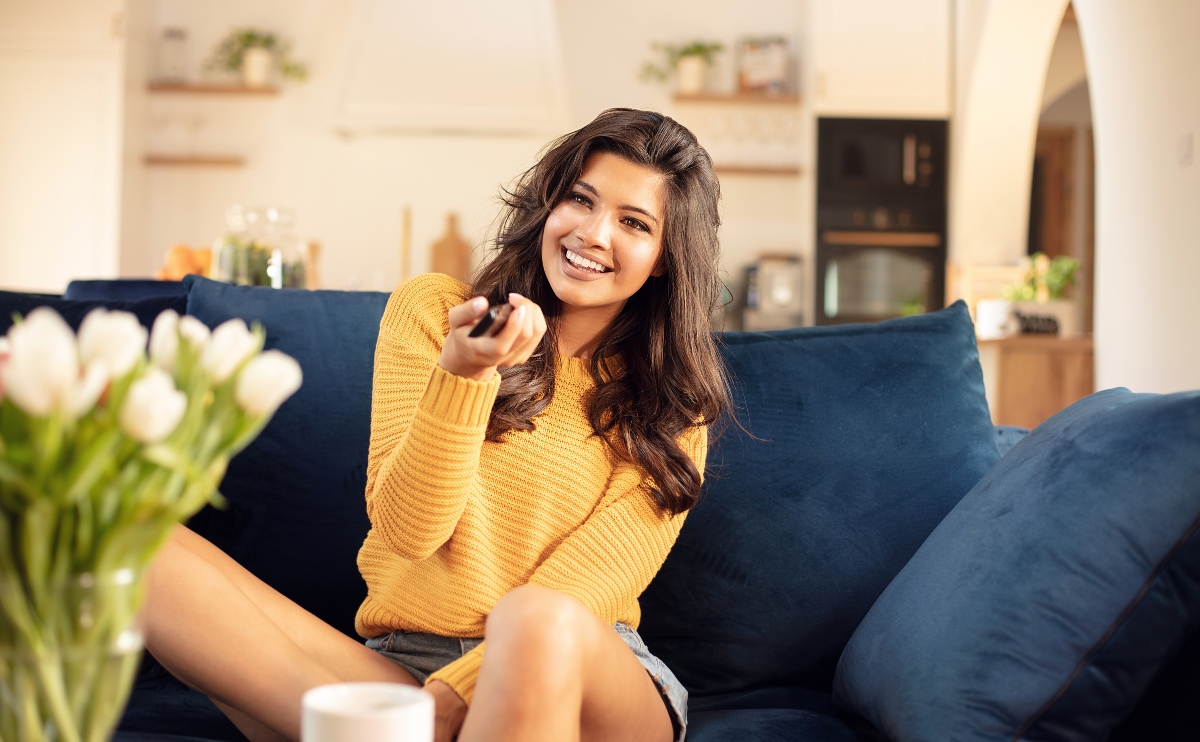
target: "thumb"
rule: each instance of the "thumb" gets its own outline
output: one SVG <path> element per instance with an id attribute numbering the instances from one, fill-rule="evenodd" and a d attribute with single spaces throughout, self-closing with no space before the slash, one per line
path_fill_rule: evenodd
<path id="1" fill-rule="evenodd" d="M 484 297 L 480 296 L 454 307 L 449 310 L 448 317 L 451 330 L 470 324 L 481 317 L 488 310 L 488 302 Z"/>

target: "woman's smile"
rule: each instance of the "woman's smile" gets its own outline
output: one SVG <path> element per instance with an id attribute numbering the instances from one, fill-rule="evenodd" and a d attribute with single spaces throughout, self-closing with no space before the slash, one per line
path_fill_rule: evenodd
<path id="1" fill-rule="evenodd" d="M 612 268 L 597 261 L 589 258 L 580 252 L 564 247 L 562 251 L 564 264 L 564 273 L 573 278 L 581 280 L 594 280 L 606 274 L 612 272 Z"/>

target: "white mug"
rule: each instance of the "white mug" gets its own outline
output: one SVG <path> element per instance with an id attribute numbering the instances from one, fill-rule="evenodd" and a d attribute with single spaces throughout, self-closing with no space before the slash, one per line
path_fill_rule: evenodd
<path id="1" fill-rule="evenodd" d="M 434 699 L 428 692 L 413 686 L 375 682 L 356 682 L 326 685 L 311 689 L 303 695 L 301 742 L 432 742 L 434 731 Z"/>

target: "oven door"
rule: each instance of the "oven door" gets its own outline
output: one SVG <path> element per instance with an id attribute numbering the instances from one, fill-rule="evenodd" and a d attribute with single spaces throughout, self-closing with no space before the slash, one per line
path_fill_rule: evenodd
<path id="1" fill-rule="evenodd" d="M 839 232 L 822 233 L 817 255 L 816 320 L 820 325 L 876 321 L 941 309 L 944 305 L 945 248 L 941 235 L 933 233 Z"/>

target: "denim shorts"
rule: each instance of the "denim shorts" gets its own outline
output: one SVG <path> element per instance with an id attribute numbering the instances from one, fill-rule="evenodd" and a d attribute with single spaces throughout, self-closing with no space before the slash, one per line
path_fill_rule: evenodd
<path id="1" fill-rule="evenodd" d="M 366 646 L 395 662 L 407 671 L 419 682 L 424 684 L 430 675 L 478 646 L 484 640 L 477 638 L 455 638 L 434 634 L 396 630 L 391 633 L 369 639 Z M 630 648 L 648 673 L 666 704 L 675 731 L 674 742 L 684 742 L 687 724 L 687 691 L 670 669 L 650 652 L 636 630 L 622 623 L 616 623 L 613 628 Z"/>

